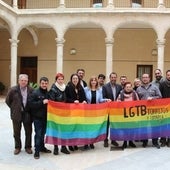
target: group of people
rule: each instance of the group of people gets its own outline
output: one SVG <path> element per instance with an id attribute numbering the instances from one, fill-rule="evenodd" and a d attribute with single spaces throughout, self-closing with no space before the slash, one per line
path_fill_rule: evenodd
<path id="1" fill-rule="evenodd" d="M 109 82 L 105 84 L 105 75 L 99 73 L 98 77 L 94 76 L 90 77 L 88 85 L 83 79 L 85 74 L 85 69 L 78 69 L 76 73 L 72 74 L 69 82 L 65 86 L 64 79 L 64 75 L 61 73 L 57 73 L 55 77 L 55 81 L 52 85 L 50 89 L 48 90 L 49 81 L 47 77 L 41 77 L 39 83 L 39 89 L 33 89 L 29 86 L 28 79 L 28 75 L 24 74 L 19 74 L 18 84 L 9 90 L 6 99 L 6 104 L 10 107 L 11 116 L 13 127 L 13 132 L 15 147 L 14 154 L 16 155 L 20 153 L 22 148 L 21 135 L 21 128 L 23 124 L 25 131 L 25 151 L 29 154 L 33 154 L 32 148 L 32 144 L 31 140 L 32 136 L 32 123 L 33 121 L 35 131 L 34 142 L 35 147 L 34 158 L 39 160 L 40 156 L 40 152 L 51 153 L 51 151 L 45 147 L 44 139 L 46 131 L 47 115 L 47 110 L 48 100 L 59 102 L 74 103 L 86 103 L 93 104 L 105 102 L 118 101 L 147 100 L 162 98 L 170 98 L 170 70 L 166 70 L 166 76 L 167 77 L 163 78 L 162 73 L 160 69 L 156 69 L 154 72 L 155 76 L 155 80 L 151 82 L 150 74 L 144 73 L 140 79 L 135 77 L 134 83 L 128 82 L 126 75 L 120 76 L 120 85 L 117 81 L 117 73 L 113 72 L 109 74 Z M 65 154 L 70 154 L 70 151 L 78 150 L 78 146 L 61 146 L 61 152 Z M 109 117 L 108 115 L 107 124 L 106 138 L 104 141 L 104 147 L 109 147 Z M 170 147 L 170 137 L 164 137 L 160 139 L 161 147 L 166 145 Z M 125 148 L 129 146 L 132 147 L 136 147 L 133 141 L 124 141 L 122 147 Z M 152 139 L 153 147 L 160 148 L 158 138 L 154 138 L 156 139 Z M 58 156 L 59 152 L 59 147 L 55 144 L 53 154 Z M 95 147 L 93 143 L 89 145 L 85 145 L 83 149 L 94 149 Z M 142 146 L 146 147 L 148 143 L 148 139 L 144 139 Z M 112 140 L 111 144 L 115 146 L 119 146 L 119 142 Z"/>

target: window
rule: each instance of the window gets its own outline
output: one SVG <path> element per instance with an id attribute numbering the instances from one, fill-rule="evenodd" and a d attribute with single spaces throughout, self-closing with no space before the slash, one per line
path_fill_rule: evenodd
<path id="1" fill-rule="evenodd" d="M 18 8 L 21 9 L 25 9 L 26 7 L 26 0 L 18 0 Z"/>
<path id="2" fill-rule="evenodd" d="M 103 6 L 103 0 L 92 0 L 92 7 L 95 8 L 102 8 Z"/>
<path id="3" fill-rule="evenodd" d="M 138 8 L 142 7 L 142 0 L 132 0 L 132 8 Z"/>
<path id="4" fill-rule="evenodd" d="M 141 80 L 142 74 L 146 73 L 150 75 L 151 80 L 152 82 L 152 78 L 153 66 L 151 65 L 137 65 L 137 73 L 136 77 L 140 78 Z"/>

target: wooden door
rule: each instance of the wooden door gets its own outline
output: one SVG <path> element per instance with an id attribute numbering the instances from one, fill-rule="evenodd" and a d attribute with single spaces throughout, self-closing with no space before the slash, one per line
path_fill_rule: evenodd
<path id="1" fill-rule="evenodd" d="M 20 74 L 22 73 L 24 74 L 28 74 L 29 78 L 29 82 L 37 83 L 37 57 L 21 57 L 20 60 Z"/>

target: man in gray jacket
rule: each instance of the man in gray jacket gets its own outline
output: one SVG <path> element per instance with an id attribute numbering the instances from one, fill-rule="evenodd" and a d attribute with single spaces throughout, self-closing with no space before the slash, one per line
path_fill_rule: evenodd
<path id="1" fill-rule="evenodd" d="M 151 100 L 155 99 L 162 98 L 161 92 L 160 91 L 158 87 L 150 82 L 150 78 L 149 74 L 146 74 L 146 73 L 142 75 L 142 82 L 141 86 L 138 87 L 136 91 L 138 95 L 140 100 Z M 160 147 L 158 143 L 158 138 L 154 138 L 153 140 L 152 138 L 152 142 L 153 146 L 159 149 Z M 148 139 L 144 140 L 143 141 L 143 147 L 146 147 L 148 143 Z"/>

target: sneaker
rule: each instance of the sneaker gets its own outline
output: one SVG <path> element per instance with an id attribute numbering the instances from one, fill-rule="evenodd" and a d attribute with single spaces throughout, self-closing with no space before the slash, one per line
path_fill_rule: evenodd
<path id="1" fill-rule="evenodd" d="M 39 152 L 35 152 L 34 154 L 34 158 L 37 159 L 41 158 L 40 157 L 40 156 Z"/>

